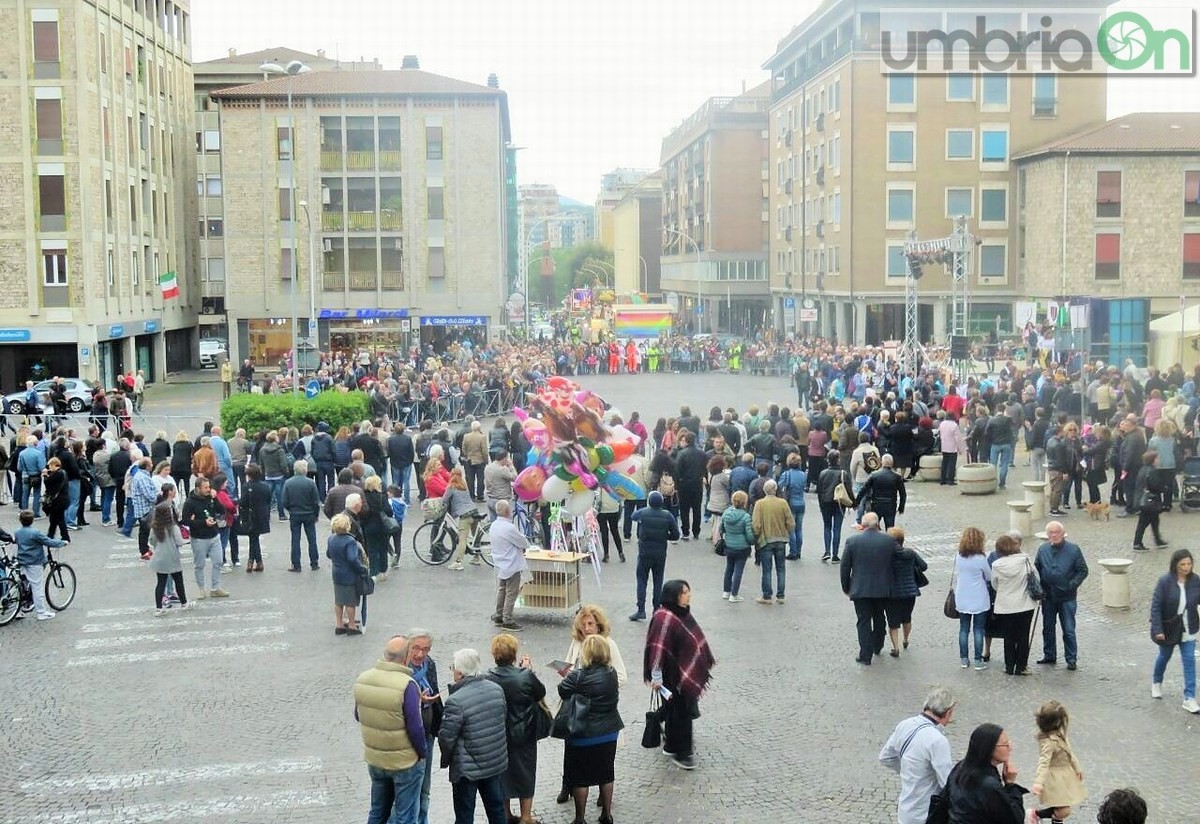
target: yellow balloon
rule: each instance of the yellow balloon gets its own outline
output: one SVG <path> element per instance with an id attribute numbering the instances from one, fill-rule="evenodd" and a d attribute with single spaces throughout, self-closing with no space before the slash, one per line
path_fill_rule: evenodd
<path id="1" fill-rule="evenodd" d="M 591 448 L 587 450 L 589 466 L 590 469 L 594 471 L 601 465 L 601 459 L 598 450 L 595 448 Z"/>
<path id="2" fill-rule="evenodd" d="M 576 478 L 569 483 L 569 488 L 572 493 L 577 493 L 579 492 L 588 491 L 588 489 L 581 479 Z"/>

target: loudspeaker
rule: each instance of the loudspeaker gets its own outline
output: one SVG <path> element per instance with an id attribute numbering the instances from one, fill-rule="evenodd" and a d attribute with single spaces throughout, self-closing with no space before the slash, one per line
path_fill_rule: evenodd
<path id="1" fill-rule="evenodd" d="M 950 352 L 951 360 L 966 360 L 969 356 L 969 338 L 965 335 L 952 335 L 950 342 Z"/>

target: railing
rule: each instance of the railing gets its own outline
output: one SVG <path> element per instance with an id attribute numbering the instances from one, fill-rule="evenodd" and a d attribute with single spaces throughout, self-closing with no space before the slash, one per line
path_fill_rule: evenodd
<path id="1" fill-rule="evenodd" d="M 376 272 L 372 271 L 366 272 L 355 272 L 351 271 L 349 275 L 349 287 L 350 291 L 375 291 L 377 287 L 378 279 Z"/>
<path id="2" fill-rule="evenodd" d="M 384 290 L 401 290 L 404 288 L 402 272 L 396 271 L 383 271 L 381 277 L 381 288 Z"/>
<path id="3" fill-rule="evenodd" d="M 375 167 L 375 153 L 368 151 L 351 151 L 346 154 L 346 166 L 347 170 L 373 170 Z"/>
<path id="4" fill-rule="evenodd" d="M 401 169 L 401 160 L 402 156 L 400 150 L 387 150 L 378 152 L 379 169 L 392 171 Z"/>
<path id="5" fill-rule="evenodd" d="M 342 152 L 339 150 L 335 151 L 325 150 L 320 151 L 320 168 L 324 171 L 340 171 L 342 168 Z"/>
<path id="6" fill-rule="evenodd" d="M 322 287 L 324 291 L 331 292 L 341 292 L 345 290 L 345 274 L 342 272 L 324 272 L 322 276 Z"/>
<path id="7" fill-rule="evenodd" d="M 384 230 L 400 231 L 403 227 L 403 215 L 401 211 L 384 210 L 379 213 L 380 228 Z"/>
<path id="8" fill-rule="evenodd" d="M 375 211 L 353 211 L 348 213 L 348 229 L 351 231 L 375 231 L 377 224 L 377 217 Z"/>
<path id="9" fill-rule="evenodd" d="M 334 212 L 326 211 L 322 211 L 321 223 L 323 231 L 329 231 L 340 232 L 344 227 L 344 218 L 341 211 Z"/>

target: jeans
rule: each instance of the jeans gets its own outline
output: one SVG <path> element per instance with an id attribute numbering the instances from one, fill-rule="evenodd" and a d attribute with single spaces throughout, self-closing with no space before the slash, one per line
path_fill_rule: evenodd
<path id="1" fill-rule="evenodd" d="M 22 478 L 21 493 L 21 509 L 31 509 L 34 513 L 36 518 L 40 513 L 41 490 L 40 477 L 39 484 L 35 487 L 31 486 L 31 476 L 25 476 Z M 32 506 L 30 506 L 30 500 L 32 497 Z"/>
<path id="2" fill-rule="evenodd" d="M 1178 644 L 1184 675 L 1184 689 L 1183 694 L 1185 700 L 1195 698 L 1196 692 L 1196 665 L 1195 660 L 1196 640 L 1184 641 Z M 1166 668 L 1175 650 L 1175 645 L 1159 647 L 1153 671 L 1153 683 L 1158 684 L 1162 683 Z"/>
<path id="3" fill-rule="evenodd" d="M 771 589 L 772 569 L 773 565 L 776 578 L 775 597 L 782 599 L 785 595 L 786 566 L 785 559 L 787 545 L 783 543 L 769 543 L 759 549 L 759 558 L 762 567 L 761 586 L 763 598 L 769 599 L 772 593 Z"/>
<path id="4" fill-rule="evenodd" d="M 452 784 L 452 792 L 455 815 L 455 824 L 473 824 L 476 802 L 476 792 L 482 798 L 488 824 L 507 824 L 507 812 L 501 773 L 487 778 L 475 780 L 463 778 Z"/>
<path id="5" fill-rule="evenodd" d="M 468 462 L 465 465 L 465 478 L 468 490 L 473 499 L 482 499 L 484 496 L 484 474 L 485 464 L 476 464 Z"/>
<path id="6" fill-rule="evenodd" d="M 1034 481 L 1046 481 L 1046 454 L 1044 448 L 1034 448 L 1030 450 L 1030 460 Z"/>
<path id="7" fill-rule="evenodd" d="M 666 550 L 639 550 L 636 572 L 637 590 L 637 613 L 645 613 L 646 591 L 648 580 L 653 575 L 653 585 L 651 602 L 653 610 L 657 610 L 660 604 L 665 570 Z"/>
<path id="8" fill-rule="evenodd" d="M 43 583 L 44 567 L 40 564 L 21 565 L 21 569 L 27 580 L 31 590 L 36 613 L 40 615 L 53 612 L 47 605 Z"/>
<path id="9" fill-rule="evenodd" d="M 73 527 L 77 521 L 78 510 L 80 505 L 81 483 L 79 479 L 68 480 L 68 505 L 65 514 L 66 522 Z"/>
<path id="10" fill-rule="evenodd" d="M 429 824 L 429 813 L 433 762 L 433 758 L 427 757 L 424 761 L 424 775 L 420 793 L 418 824 Z M 428 755 L 432 755 L 436 741 L 436 737 L 428 737 L 426 742 Z"/>
<path id="11" fill-rule="evenodd" d="M 1006 486 L 1007 473 L 1014 456 L 1014 448 L 1012 444 L 992 444 L 990 452 L 990 463 L 997 466 L 999 485 L 1002 488 Z"/>
<path id="12" fill-rule="evenodd" d="M 417 761 L 411 768 L 396 771 L 386 770 L 368 764 L 368 772 L 371 779 L 371 804 L 367 824 L 417 824 L 420 814 L 421 790 L 427 759 Z"/>
<path id="13" fill-rule="evenodd" d="M 819 504 L 823 522 L 824 554 L 835 559 L 839 558 L 840 538 L 845 511 L 843 507 L 835 502 Z"/>
<path id="14" fill-rule="evenodd" d="M 857 618 L 856 625 L 859 647 L 858 659 L 861 663 L 870 664 L 874 655 L 878 655 L 882 650 L 886 633 L 886 618 L 885 609 L 888 598 L 861 598 L 853 601 Z"/>
<path id="15" fill-rule="evenodd" d="M 245 488 L 246 482 L 246 463 L 243 459 L 233 465 L 233 473 L 230 480 L 230 484 L 232 488 L 231 495 L 235 501 L 241 490 Z"/>
<path id="16" fill-rule="evenodd" d="M 1077 661 L 1076 614 L 1077 601 L 1073 599 L 1064 601 L 1054 601 L 1047 597 L 1042 601 L 1043 621 L 1043 658 L 1052 661 L 1057 660 L 1056 633 L 1056 620 L 1061 624 L 1066 662 L 1071 663 Z"/>
<path id="17" fill-rule="evenodd" d="M 805 512 L 805 507 L 800 507 L 792 506 L 791 510 L 795 520 L 795 524 L 794 528 L 789 536 L 789 557 L 798 558 L 801 556 L 803 542 L 802 525 Z"/>
<path id="18" fill-rule="evenodd" d="M 197 538 L 193 532 L 191 539 L 196 583 L 202 592 L 207 589 L 214 590 L 219 589 L 221 569 L 221 555 L 219 538 L 215 536 L 210 538 Z M 211 559 L 211 576 L 210 585 L 206 587 L 205 580 L 205 569 Z"/>
<path id="19" fill-rule="evenodd" d="M 956 479 L 956 468 L 958 456 L 958 452 L 941 452 L 942 459 L 940 473 L 940 484 L 947 484 L 954 483 Z"/>
<path id="20" fill-rule="evenodd" d="M 855 508 L 856 512 L 855 523 L 861 523 L 862 517 L 867 510 L 868 500 L 863 497 Z M 853 483 L 851 493 L 857 498 L 865 483 Z"/>
<path id="21" fill-rule="evenodd" d="M 317 567 L 319 563 L 316 532 L 316 517 L 299 517 L 292 515 L 290 519 L 291 539 L 291 567 L 300 568 L 301 550 L 301 529 L 307 539 L 310 566 Z"/>
<path id="22" fill-rule="evenodd" d="M 406 503 L 411 501 L 411 494 L 412 464 L 407 464 L 398 467 L 393 465 L 390 470 L 392 484 L 402 488 L 403 492 L 403 498 Z"/>
<path id="23" fill-rule="evenodd" d="M 112 521 L 112 508 L 114 500 L 116 487 L 103 487 L 101 490 L 101 520 L 106 523 Z"/>
<path id="24" fill-rule="evenodd" d="M 964 662 L 968 660 L 969 644 L 970 637 L 973 633 L 976 662 L 982 662 L 985 631 L 987 620 L 987 612 L 973 614 L 960 614 L 959 643 L 960 660 Z"/>
<path id="25" fill-rule="evenodd" d="M 639 500 L 625 500 L 623 508 L 622 530 L 623 536 L 626 541 L 632 540 L 632 514 L 635 510 L 646 506 L 646 499 Z"/>
<path id="26" fill-rule="evenodd" d="M 269 478 L 265 479 L 271 488 L 273 501 L 276 503 L 278 515 L 281 519 L 285 517 L 285 511 L 283 506 L 282 495 L 283 487 L 285 480 L 282 476 L 278 478 Z"/>
<path id="27" fill-rule="evenodd" d="M 740 589 L 744 568 L 750 554 L 750 550 L 726 550 L 723 591 L 736 596 Z"/>

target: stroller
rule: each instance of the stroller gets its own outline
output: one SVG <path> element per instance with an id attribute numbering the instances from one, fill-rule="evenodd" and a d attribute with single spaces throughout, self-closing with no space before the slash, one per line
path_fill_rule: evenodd
<path id="1" fill-rule="evenodd" d="M 1180 512 L 1188 512 L 1194 510 L 1200 510 L 1200 456 L 1194 456 L 1186 459 L 1183 465 L 1183 477 L 1180 492 Z"/>

